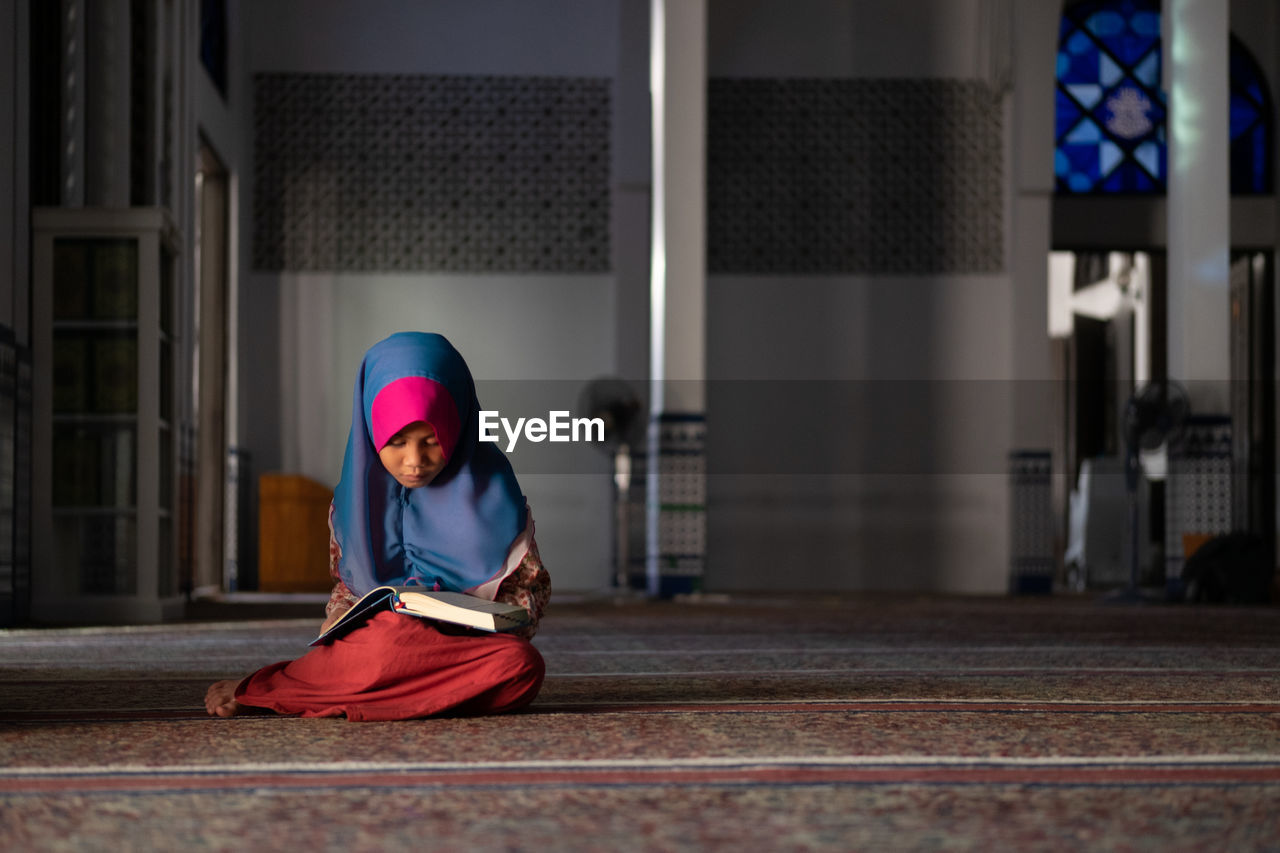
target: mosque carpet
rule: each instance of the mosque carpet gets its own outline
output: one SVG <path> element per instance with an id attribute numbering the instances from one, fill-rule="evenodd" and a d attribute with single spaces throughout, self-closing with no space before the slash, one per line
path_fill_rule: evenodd
<path id="1" fill-rule="evenodd" d="M 205 717 L 201 699 L 209 682 L 303 653 L 317 620 L 278 619 L 118 628 L 0 630 L 0 848 L 18 850 L 312 849 L 547 850 L 1280 850 L 1280 607 L 1111 606 L 1090 598 L 992 598 L 835 595 L 784 599 L 744 596 L 689 602 L 554 601 L 537 641 L 549 669 L 541 696 L 528 710 L 511 716 L 368 723 L 249 714 L 225 720 Z"/>

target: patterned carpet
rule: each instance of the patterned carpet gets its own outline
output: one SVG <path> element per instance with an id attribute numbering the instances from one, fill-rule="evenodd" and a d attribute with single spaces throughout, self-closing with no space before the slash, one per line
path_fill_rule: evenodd
<path id="1" fill-rule="evenodd" d="M 544 692 L 528 711 L 512 716 L 363 724 L 256 714 L 227 720 L 205 718 L 201 701 L 207 683 L 301 653 L 317 620 L 213 622 L 121 629 L 0 631 L 0 838 L 13 850 L 198 849 L 654 850 L 1018 849 L 1023 850 L 1280 850 L 1280 608 L 1122 607 L 1075 599 L 1031 600 L 833 596 L 811 601 L 746 597 L 699 603 L 555 603 L 536 642 L 549 664 Z"/>

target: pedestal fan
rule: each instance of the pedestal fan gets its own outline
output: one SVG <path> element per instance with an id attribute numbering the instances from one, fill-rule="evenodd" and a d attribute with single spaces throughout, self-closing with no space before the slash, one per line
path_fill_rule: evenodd
<path id="1" fill-rule="evenodd" d="M 1126 403 L 1124 415 L 1124 429 L 1126 450 L 1125 477 L 1128 506 L 1128 522 L 1130 541 L 1130 570 L 1128 587 L 1109 596 L 1108 600 L 1121 603 L 1136 603 L 1146 600 L 1139 589 L 1139 528 L 1138 488 L 1142 472 L 1140 456 L 1143 451 L 1156 451 L 1163 445 L 1167 448 L 1175 446 L 1181 437 L 1191 409 L 1186 391 L 1180 384 L 1171 380 L 1149 382 L 1132 395 Z"/>

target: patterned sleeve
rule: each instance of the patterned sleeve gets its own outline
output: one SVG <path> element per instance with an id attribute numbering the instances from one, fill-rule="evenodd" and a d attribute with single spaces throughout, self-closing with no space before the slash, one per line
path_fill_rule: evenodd
<path id="1" fill-rule="evenodd" d="M 329 554 L 329 572 L 334 584 L 330 598 L 325 608 L 326 624 L 335 620 L 352 607 L 358 599 L 345 584 L 340 575 L 339 569 L 341 554 L 341 550 L 333 530 L 333 505 L 331 504 L 329 514 L 329 529 L 330 533 Z"/>
<path id="2" fill-rule="evenodd" d="M 551 586 L 549 574 L 542 564 L 536 541 L 531 541 L 527 552 L 519 565 L 501 584 L 495 597 L 496 601 L 518 605 L 529 611 L 532 621 L 530 625 L 511 633 L 528 639 L 534 636 L 551 594 Z"/>

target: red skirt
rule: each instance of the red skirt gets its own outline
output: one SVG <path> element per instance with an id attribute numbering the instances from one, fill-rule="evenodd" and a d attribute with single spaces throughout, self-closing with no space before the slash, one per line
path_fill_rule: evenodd
<path id="1" fill-rule="evenodd" d="M 241 705 L 266 708 L 285 714 L 326 717 L 344 715 L 351 720 L 370 721 L 410 719 L 450 712 L 465 714 L 495 714 L 515 710 L 530 703 L 538 693 L 544 676 L 544 663 L 537 649 L 526 639 L 503 634 L 445 633 L 424 620 L 387 611 L 374 615 L 365 625 L 326 645 L 318 646 L 299 659 L 269 665 L 247 677 L 237 687 L 235 697 Z"/>

